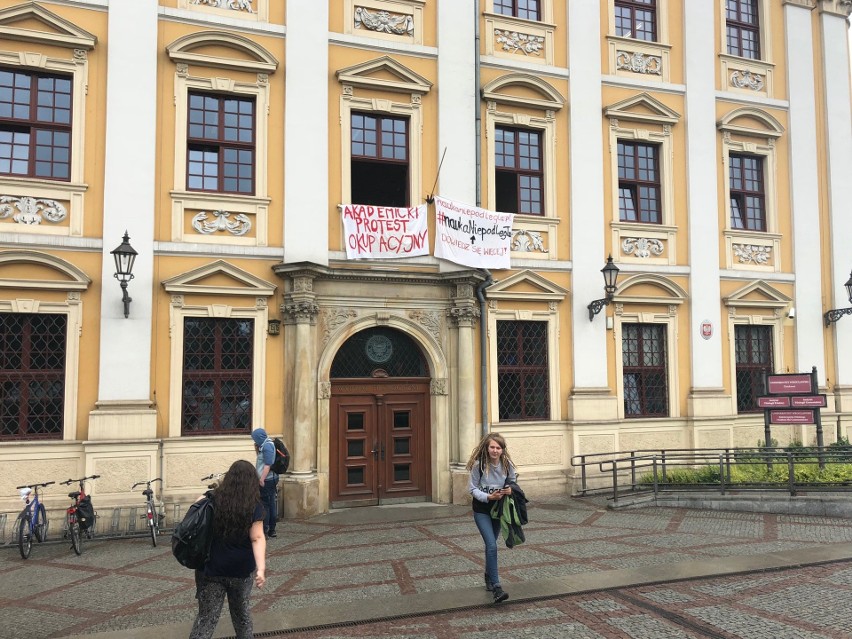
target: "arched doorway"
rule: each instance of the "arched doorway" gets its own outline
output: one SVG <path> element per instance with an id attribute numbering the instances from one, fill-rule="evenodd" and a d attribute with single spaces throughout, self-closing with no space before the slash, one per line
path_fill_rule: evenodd
<path id="1" fill-rule="evenodd" d="M 417 344 L 401 331 L 384 326 L 364 330 L 350 337 L 337 352 L 331 367 L 330 437 L 329 441 L 330 499 L 332 507 L 356 506 L 398 502 L 425 501 L 431 498 L 431 464 L 429 392 L 430 373 L 426 359 Z"/>

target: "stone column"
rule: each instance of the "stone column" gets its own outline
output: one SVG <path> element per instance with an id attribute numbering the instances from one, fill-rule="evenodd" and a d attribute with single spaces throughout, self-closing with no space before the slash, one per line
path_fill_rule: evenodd
<path id="1" fill-rule="evenodd" d="M 104 185 L 103 236 L 98 402 L 90 415 L 88 439 L 107 440 L 152 438 L 156 436 L 156 414 L 152 407 L 150 389 L 151 367 L 152 298 L 154 289 L 154 228 L 156 167 L 155 156 L 157 133 L 157 78 L 158 0 L 136 0 L 132 2 L 112 2 L 108 11 L 108 45 L 106 49 L 106 125 Z M 128 291 L 132 299 L 128 319 L 123 316 L 122 292 L 116 279 L 114 259 L 110 252 L 120 244 L 127 230 L 131 244 L 138 253 Z"/>
<path id="2" fill-rule="evenodd" d="M 447 314 L 456 330 L 456 341 L 454 395 L 454 403 L 457 408 L 456 433 L 455 437 L 456 449 L 452 455 L 453 499 L 455 503 L 465 503 L 470 500 L 467 491 L 468 474 L 464 467 L 472 450 L 479 439 L 476 416 L 477 415 L 476 366 L 478 361 L 475 356 L 475 326 L 481 314 L 476 304 L 474 287 L 470 282 L 456 283 L 454 305 Z"/>
<path id="3" fill-rule="evenodd" d="M 716 127 L 715 77 L 717 64 L 715 27 L 720 17 L 713 2 L 687 2 L 683 4 L 684 44 L 684 66 L 686 90 L 686 151 L 690 270 L 690 307 L 688 346 L 690 353 L 692 386 L 688 395 L 687 414 L 691 418 L 730 414 L 730 397 L 724 390 L 722 366 L 721 290 L 720 286 L 718 201 L 717 190 L 719 175 L 717 159 L 718 133 Z M 702 338 L 700 327 L 704 321 L 710 321 L 714 328 L 710 339 Z"/>
<path id="4" fill-rule="evenodd" d="M 791 201 L 793 266 L 796 278 L 795 295 L 796 318 L 794 371 L 809 372 L 814 364 L 817 368 L 819 386 L 824 386 L 826 378 L 823 321 L 822 253 L 820 235 L 817 231 L 820 227 L 820 158 L 817 127 L 813 15 L 814 3 L 795 0 L 784 0 L 785 45 L 789 107 L 789 177 L 791 185 Z"/>
<path id="5" fill-rule="evenodd" d="M 587 306 L 590 302 L 604 297 L 604 283 L 600 271 L 606 262 L 604 207 L 603 156 L 602 133 L 601 56 L 588 53 L 600 51 L 600 5 L 596 2 L 568 2 L 568 47 L 571 76 L 569 85 L 570 155 L 575 161 L 570 162 L 570 211 L 570 250 L 573 266 L 571 283 L 574 387 L 568 400 L 569 420 L 578 421 L 615 420 L 617 416 L 617 399 L 608 384 L 606 308 L 590 323 Z"/>
<path id="6" fill-rule="evenodd" d="M 293 273 L 291 290 L 285 294 L 285 301 L 281 308 L 287 342 L 285 364 L 289 370 L 287 375 L 291 390 L 287 394 L 290 405 L 285 407 L 285 415 L 292 419 L 293 431 L 292 465 L 284 483 L 285 516 L 289 518 L 303 518 L 316 514 L 322 510 L 316 464 L 317 454 L 317 425 L 316 322 L 319 310 L 313 290 L 314 275 L 306 272 Z"/>
<path id="7" fill-rule="evenodd" d="M 849 249 L 849 242 L 852 237 L 852 216 L 849 211 L 852 200 L 852 127 L 852 70 L 850 64 L 847 21 L 852 11 L 852 3 L 838 0 L 821 0 L 820 5 L 820 30 L 822 42 L 823 103 L 818 106 L 825 114 L 827 141 L 825 145 L 828 177 L 828 211 L 831 242 L 830 273 L 825 300 L 826 310 L 850 307 L 844 286 L 852 269 L 852 254 Z M 834 387 L 836 410 L 841 413 L 840 422 L 841 434 L 848 437 L 852 428 L 852 356 L 852 317 L 847 316 L 829 327 L 829 345 L 833 344 L 834 350 L 827 356 L 833 360 L 835 383 Z"/>

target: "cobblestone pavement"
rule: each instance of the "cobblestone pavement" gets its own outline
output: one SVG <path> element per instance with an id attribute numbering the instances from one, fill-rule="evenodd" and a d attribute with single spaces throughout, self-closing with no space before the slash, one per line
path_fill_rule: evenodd
<path id="1" fill-rule="evenodd" d="M 671 639 L 713 638 L 724 639 L 847 639 L 851 636 L 849 602 L 852 597 L 852 562 L 840 562 L 821 566 L 613 590 L 533 602 L 511 603 L 446 614 L 437 614 L 362 625 L 298 633 L 299 639 L 515 639 L 526 637 L 541 639 Z"/>
<path id="2" fill-rule="evenodd" d="M 304 522 L 280 522 L 277 538 L 269 541 L 267 586 L 252 593 L 256 630 L 268 632 L 322 625 L 344 608 L 380 611 L 369 619 L 391 615 L 403 601 L 416 600 L 424 611 L 459 608 L 458 601 L 488 602 L 481 591 L 484 552 L 467 507 L 429 505 L 420 507 L 372 508 L 333 513 Z M 518 602 L 504 608 L 461 611 L 428 619 L 416 617 L 382 626 L 358 626 L 312 635 L 300 632 L 296 636 L 466 637 L 495 639 L 499 636 L 568 637 L 797 637 L 841 637 L 839 616 L 849 600 L 852 567 L 804 569 L 819 582 L 800 588 L 783 573 L 711 581 L 696 585 L 634 587 L 598 595 L 583 595 L 533 603 Z M 552 580 L 583 584 L 608 571 L 650 570 L 647 583 L 672 579 L 671 565 L 689 563 L 739 562 L 770 553 L 804 552 L 817 546 L 840 548 L 852 540 L 852 528 L 847 520 L 786 515 L 714 512 L 659 507 L 610 512 L 601 501 L 583 499 L 531 504 L 526 544 L 513 550 L 500 548 L 501 581 L 510 593 Z M 147 627 L 152 637 L 186 636 L 196 610 L 192 572 L 179 566 L 171 555 L 167 536 L 156 549 L 145 538 L 89 541 L 78 558 L 64 542 L 36 544 L 29 560 L 22 561 L 15 546 L 0 549 L 0 639 L 39 639 L 115 631 L 110 637 L 142 637 Z M 695 624 L 716 624 L 716 634 L 698 634 L 648 607 L 676 612 Z M 764 633 L 736 634 L 736 629 L 777 617 L 777 623 L 797 634 L 781 634 L 769 621 Z M 514 614 L 522 627 L 502 636 L 484 631 L 485 625 L 511 623 Z M 546 627 L 550 618 L 554 626 L 571 625 L 555 634 L 535 628 Z M 825 613 L 822 625 L 807 611 Z M 224 620 L 217 636 L 228 636 Z M 795 625 L 786 617 L 796 609 Z M 726 595 L 726 587 L 743 592 Z M 845 598 L 843 607 L 833 597 Z"/>

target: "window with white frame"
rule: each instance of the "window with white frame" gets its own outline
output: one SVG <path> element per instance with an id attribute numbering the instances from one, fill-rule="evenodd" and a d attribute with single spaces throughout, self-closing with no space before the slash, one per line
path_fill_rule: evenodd
<path id="1" fill-rule="evenodd" d="M 278 63 L 272 54 L 257 43 L 236 35 L 219 32 L 195 32 L 177 39 L 165 48 L 174 64 L 174 175 L 172 191 L 172 241 L 188 241 L 200 243 L 217 243 L 225 240 L 229 243 L 262 246 L 268 244 L 268 163 L 269 159 L 268 118 L 271 105 L 269 75 L 277 69 Z M 227 224 L 212 223 L 209 218 L 214 215 Z M 222 55 L 223 50 L 235 52 L 233 57 Z"/>
<path id="2" fill-rule="evenodd" d="M 656 0 L 615 0 L 614 6 L 616 35 L 623 37 L 653 42 L 657 40 L 657 4 Z"/>
<path id="3" fill-rule="evenodd" d="M 422 98 L 431 88 L 431 82 L 391 58 L 383 57 L 337 71 L 337 77 L 341 84 L 340 114 L 341 134 L 341 203 L 374 204 L 392 206 L 410 206 L 413 194 L 422 193 Z M 384 92 L 384 96 L 380 98 L 359 95 L 361 89 Z M 386 76 L 395 77 L 394 81 L 382 79 Z M 372 200 L 365 202 L 355 198 Z"/>
<path id="4" fill-rule="evenodd" d="M 85 157 L 86 123 L 86 87 L 88 83 L 89 53 L 96 46 L 96 37 L 65 19 L 38 5 L 27 3 L 0 10 L 0 26 L 8 36 L 0 51 L 0 194 L 9 198 L 0 216 L 4 231 L 23 231 L 27 233 L 82 236 L 87 186 Z M 38 211 L 23 211 L 26 202 L 38 202 Z M 13 216 L 7 214 L 10 207 L 16 207 L 20 213 Z M 12 47 L 12 41 L 19 41 L 20 47 Z"/>

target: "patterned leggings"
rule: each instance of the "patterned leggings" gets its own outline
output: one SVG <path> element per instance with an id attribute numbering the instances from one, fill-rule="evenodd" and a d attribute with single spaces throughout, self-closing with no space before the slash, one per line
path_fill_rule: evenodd
<path id="1" fill-rule="evenodd" d="M 226 594 L 228 599 L 229 610 L 237 639 L 253 639 L 253 627 L 249 609 L 249 602 L 250 594 L 253 584 L 253 577 L 240 578 L 222 577 L 208 577 L 196 570 L 197 597 L 199 606 L 199 611 L 192 628 L 190 639 L 207 639 L 211 638 L 218 622 Z"/>

